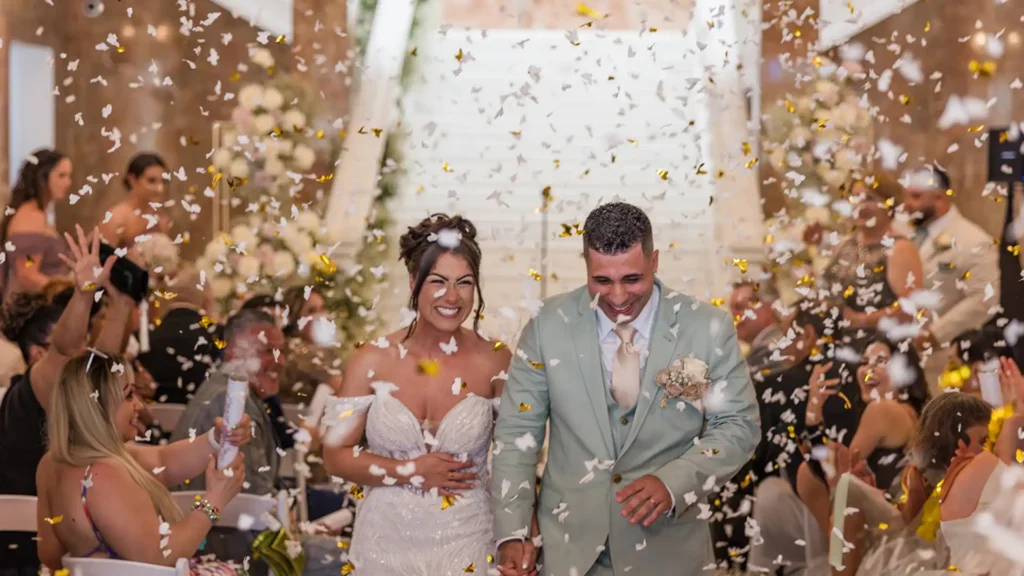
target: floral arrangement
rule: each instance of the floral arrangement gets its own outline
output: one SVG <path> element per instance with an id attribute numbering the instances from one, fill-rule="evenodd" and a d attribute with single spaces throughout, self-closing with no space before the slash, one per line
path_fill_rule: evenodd
<path id="1" fill-rule="evenodd" d="M 339 274 L 339 268 L 330 258 L 332 236 L 318 215 L 312 211 L 293 209 L 292 219 L 273 219 L 260 214 L 254 214 L 210 242 L 196 264 L 210 281 L 213 294 L 225 315 L 231 312 L 245 299 L 255 294 L 275 294 L 278 288 L 288 284 L 333 283 Z"/>
<path id="2" fill-rule="evenodd" d="M 686 358 L 674 360 L 669 367 L 659 372 L 655 379 L 656 384 L 664 389 L 665 393 L 658 405 L 662 408 L 667 407 L 670 400 L 678 398 L 698 407 L 707 392 L 710 382 L 709 366 L 704 362 L 691 356 Z"/>
<path id="3" fill-rule="evenodd" d="M 179 247 L 170 237 L 163 233 L 156 233 L 148 234 L 136 239 L 136 243 L 133 247 L 129 258 L 152 273 L 164 277 L 173 277 L 179 271 L 180 263 L 180 252 Z"/>
<path id="4" fill-rule="evenodd" d="M 307 89 L 291 77 L 274 75 L 275 61 L 268 49 L 260 47 L 251 50 L 250 59 L 253 64 L 267 71 L 269 79 L 265 84 L 254 83 L 243 86 L 237 94 L 237 105 L 231 113 L 232 126 L 222 133 L 220 147 L 212 153 L 212 165 L 234 190 L 253 191 L 257 194 L 268 193 L 270 197 L 281 198 L 315 166 L 319 154 L 331 145 L 323 141 L 324 132 L 313 129 L 309 124 L 314 112 L 309 104 L 311 100 Z"/>
<path id="5" fill-rule="evenodd" d="M 805 242 L 808 229 L 842 230 L 842 220 L 835 215 L 849 214 L 849 204 L 842 198 L 847 188 L 867 164 L 872 146 L 872 114 L 866 96 L 858 95 L 853 82 L 864 74 L 856 62 L 844 62 L 841 66 L 818 55 L 803 69 L 796 70 L 800 79 L 806 79 L 803 93 L 789 96 L 768 110 L 763 124 L 764 148 L 772 165 L 777 172 L 786 200 L 786 209 L 767 221 L 768 230 L 765 245 L 784 300 L 793 300 L 798 287 L 811 281 L 827 264 L 818 258 L 816 247 Z"/>

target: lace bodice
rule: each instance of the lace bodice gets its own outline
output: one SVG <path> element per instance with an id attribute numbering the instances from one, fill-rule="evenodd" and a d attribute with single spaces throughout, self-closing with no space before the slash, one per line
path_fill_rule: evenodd
<path id="1" fill-rule="evenodd" d="M 405 484 L 364 489 L 365 499 L 359 503 L 349 559 L 355 567 L 355 576 L 460 576 L 468 572 L 484 573 L 487 569 L 487 557 L 493 552 L 492 521 L 489 498 L 488 455 L 498 399 L 488 399 L 472 394 L 465 395 L 441 420 L 434 435 L 426 431 L 411 410 L 391 394 L 399 387 L 389 382 L 373 382 L 374 395 L 333 399 L 327 406 L 324 422 L 329 426 L 324 442 L 328 445 L 346 435 L 365 413 L 367 450 L 377 455 L 399 460 L 411 460 L 429 452 L 442 452 L 473 461 L 473 467 L 467 470 L 477 473 L 474 489 L 462 492 L 453 504 Z"/>

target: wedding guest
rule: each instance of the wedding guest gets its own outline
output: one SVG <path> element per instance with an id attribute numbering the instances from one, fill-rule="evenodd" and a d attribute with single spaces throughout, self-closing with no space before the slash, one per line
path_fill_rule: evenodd
<path id="1" fill-rule="evenodd" d="M 848 325 L 843 332 L 843 341 L 860 353 L 873 336 L 882 319 L 891 317 L 901 321 L 908 321 L 912 318 L 902 311 L 897 302 L 920 288 L 923 276 L 921 258 L 913 242 L 899 234 L 893 227 L 896 207 L 903 188 L 885 173 L 878 173 L 869 179 L 859 180 L 853 184 L 849 198 L 854 205 L 854 230 L 838 246 L 823 276 L 828 288 L 843 305 L 843 315 Z"/>
<path id="2" fill-rule="evenodd" d="M 13 383 L 0 404 L 0 488 L 0 494 L 37 496 L 35 477 L 36 469 L 47 448 L 47 412 L 53 391 L 57 387 L 60 374 L 68 360 L 85 347 L 97 289 L 102 288 L 106 297 L 114 300 L 113 314 L 125 320 L 132 306 L 130 298 L 123 296 L 108 283 L 112 258 L 101 268 L 98 256 L 98 234 L 95 230 L 89 239 L 79 227 L 76 241 L 65 234 L 72 256 L 67 260 L 74 272 L 75 284 L 70 295 L 59 294 L 50 305 L 41 300 L 36 301 L 30 313 L 5 317 L 4 331 L 17 341 L 28 368 L 22 377 Z M 111 353 L 117 352 L 123 339 L 124 321 L 110 323 L 96 342 L 98 349 Z M 0 549 L 7 550 L 14 546 L 35 556 L 35 544 L 23 535 L 0 534 Z M 0 567 L 9 560 L 18 563 L 17 554 L 0 554 Z"/>
<path id="3" fill-rule="evenodd" d="M 981 328 L 992 315 L 1000 301 L 1000 284 L 998 262 L 998 247 L 982 229 L 962 215 L 952 201 L 953 192 L 947 174 L 935 166 L 907 173 L 904 206 L 915 227 L 914 243 L 918 246 L 923 264 L 923 289 L 936 292 L 940 297 L 937 307 L 929 311 L 929 321 L 918 339 L 919 349 L 927 348 L 925 374 L 930 385 L 937 388 L 938 378 L 948 363 L 948 352 L 942 348 L 957 335 L 967 330 Z"/>
<path id="4" fill-rule="evenodd" d="M 7 293 L 14 291 L 38 291 L 53 277 L 68 274 L 68 267 L 60 256 L 67 254 L 65 243 L 55 229 L 51 218 L 53 203 L 65 198 L 71 185 L 72 163 L 66 156 L 54 150 L 40 149 L 32 153 L 22 166 L 16 183 L 11 193 L 11 199 L 0 229 L 0 244 L 7 252 L 5 261 L 0 264 L 0 291 Z M 8 251 L 8 242 L 13 248 Z"/>
<path id="5" fill-rule="evenodd" d="M 207 290 L 198 288 L 198 273 L 192 271 L 181 274 L 170 289 L 175 291 L 175 298 L 160 300 L 156 325 L 149 333 L 150 351 L 139 354 L 138 363 L 152 376 L 155 387 L 152 397 L 159 403 L 187 404 L 192 395 L 206 379 L 213 366 L 217 325 L 204 313 L 210 306 Z"/>
<path id="6" fill-rule="evenodd" d="M 141 153 L 131 158 L 122 182 L 128 191 L 128 196 L 113 206 L 99 226 L 103 239 L 112 246 L 130 248 L 134 245 L 138 236 L 148 233 L 156 232 L 167 233 L 170 223 L 169 218 L 160 211 L 165 199 L 165 173 L 169 171 L 166 162 L 159 156 L 152 153 Z"/>
<path id="7" fill-rule="evenodd" d="M 186 439 L 164 447 L 144 447 L 131 444 L 136 430 L 134 423 L 141 405 L 134 393 L 134 374 L 125 358 L 89 350 L 66 363 L 51 401 L 49 425 L 50 448 L 34 475 L 38 489 L 39 557 L 50 570 L 60 570 L 63 556 L 112 558 L 173 567 L 178 558 L 194 556 L 201 548 L 219 513 L 238 494 L 245 479 L 244 455 L 240 452 L 226 470 L 216 470 L 216 456 L 222 444 L 246 445 L 250 439 L 248 421 L 246 417 L 232 430 L 220 419 L 196 441 Z M 182 513 L 166 488 L 205 471 L 209 487 L 190 512 Z M 61 516 L 67 521 L 49 522 L 45 519 Z M 161 529 L 162 523 L 170 524 L 167 531 Z"/>
<path id="8" fill-rule="evenodd" d="M 729 303 L 729 307 L 735 321 L 738 339 L 749 347 L 746 359 L 754 382 L 760 381 L 765 375 L 781 367 L 781 361 L 771 359 L 775 344 L 781 339 L 782 335 L 774 306 L 779 297 L 770 280 L 766 281 L 744 281 L 734 284 Z"/>
<path id="9" fill-rule="evenodd" d="M 228 375 L 225 370 L 232 362 L 243 363 L 249 358 L 258 364 L 258 370 L 251 373 L 249 379 L 250 391 L 246 398 L 245 411 L 253 421 L 255 441 L 244 448 L 248 485 L 244 492 L 262 495 L 274 493 L 280 465 L 278 450 L 282 443 L 275 429 L 273 413 L 280 413 L 280 404 L 277 396 L 280 385 L 280 376 L 285 359 L 283 334 L 271 316 L 260 310 L 241 310 L 230 318 L 225 329 L 224 364 L 201 384 L 189 402 L 171 438 L 172 442 L 190 437 L 193 431 L 207 429 L 219 417 L 223 415 L 227 395 Z M 204 485 L 200 477 L 180 489 L 202 490 Z"/>
<path id="10" fill-rule="evenodd" d="M 340 389 L 340 359 L 337 355 L 337 348 L 331 345 L 336 342 L 334 325 L 328 320 L 324 297 L 317 287 L 299 285 L 287 289 L 280 304 L 285 307 L 284 332 L 287 338 L 289 360 L 284 380 L 288 385 L 281 392 L 282 401 L 296 403 L 308 403 L 319 384 L 328 384 L 336 391 Z"/>

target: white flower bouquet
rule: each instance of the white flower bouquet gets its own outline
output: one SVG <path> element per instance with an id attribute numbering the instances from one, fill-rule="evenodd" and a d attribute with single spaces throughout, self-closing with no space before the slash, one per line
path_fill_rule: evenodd
<path id="1" fill-rule="evenodd" d="M 285 197 L 289 189 L 310 173 L 316 163 L 319 153 L 325 153 L 330 143 L 323 141 L 324 132 L 310 127 L 314 113 L 310 106 L 311 98 L 306 88 L 288 76 L 272 77 L 268 82 L 261 84 L 255 83 L 244 86 L 237 92 L 237 105 L 231 113 L 232 126 L 223 133 L 219 148 L 212 152 L 212 166 L 235 191 L 247 183 L 252 185 L 241 189 L 259 191 L 253 197 L 263 194 L 279 199 Z M 250 54 L 250 61 L 271 73 L 275 64 L 272 54 L 264 48 L 256 48 Z"/>
<path id="2" fill-rule="evenodd" d="M 280 216 L 277 220 L 256 213 L 210 242 L 195 265 L 205 273 L 223 313 L 229 313 L 243 300 L 257 293 L 276 293 L 279 287 L 300 282 L 308 284 L 332 281 L 339 273 L 339 268 L 332 260 L 333 233 L 325 227 L 320 217 L 313 212 L 294 209 L 290 220 Z"/>

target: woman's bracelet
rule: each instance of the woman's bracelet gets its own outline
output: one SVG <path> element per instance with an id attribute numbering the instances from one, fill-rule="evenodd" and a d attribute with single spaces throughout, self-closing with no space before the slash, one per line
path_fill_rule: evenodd
<path id="1" fill-rule="evenodd" d="M 193 510 L 198 510 L 206 514 L 212 524 L 216 524 L 219 519 L 219 509 L 211 504 L 207 499 L 199 495 L 196 495 L 193 505 Z"/>

